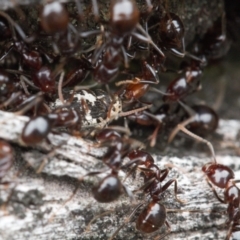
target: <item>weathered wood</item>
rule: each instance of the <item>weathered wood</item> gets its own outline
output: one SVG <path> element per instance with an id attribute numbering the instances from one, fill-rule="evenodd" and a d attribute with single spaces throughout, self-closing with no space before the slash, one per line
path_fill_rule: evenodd
<path id="1" fill-rule="evenodd" d="M 91 194 L 91 185 L 98 181 L 99 177 L 91 177 L 83 184 L 79 184 L 78 179 L 90 170 L 102 169 L 101 162 L 96 157 L 101 155 L 104 150 L 94 148 L 89 142 L 70 136 L 60 136 L 53 134 L 48 135 L 52 145 L 41 144 L 35 149 L 20 147 L 19 135 L 28 118 L 14 115 L 10 113 L 0 112 L 1 125 L 0 138 L 10 141 L 15 143 L 16 157 L 16 166 L 3 181 L 14 179 L 8 186 L 1 185 L 1 202 L 8 197 L 14 187 L 11 199 L 5 209 L 1 209 L 0 236 L 4 239 L 107 239 L 126 218 L 138 203 L 147 203 L 146 196 L 136 195 L 136 199 L 132 204 L 126 196 L 120 197 L 118 201 L 108 204 L 101 204 L 95 201 Z M 169 213 L 168 218 L 172 231 L 168 238 L 173 239 L 194 239 L 198 237 L 202 239 L 224 239 L 227 229 L 224 224 L 227 219 L 225 212 L 227 206 L 219 203 L 209 188 L 201 171 L 201 166 L 210 160 L 207 152 L 189 156 L 187 151 L 183 150 L 182 158 L 168 154 L 164 156 L 154 154 L 154 158 L 160 168 L 171 167 L 169 178 L 177 178 L 179 187 L 179 197 L 187 202 L 182 205 L 175 200 L 172 187 L 165 195 L 163 201 L 167 208 L 180 210 L 199 210 L 199 213 Z M 63 140 L 67 143 L 56 149 L 56 153 L 46 165 L 41 175 L 34 172 L 29 170 L 22 171 L 19 177 L 14 177 L 20 166 L 24 162 L 30 163 L 35 167 L 39 166 L 45 152 Z M 223 138 L 225 142 L 234 143 L 237 137 L 237 133 L 240 129 L 240 121 L 221 120 L 218 132 Z M 154 235 L 144 235 L 136 231 L 133 221 L 125 226 L 119 233 L 116 239 L 150 239 L 166 231 L 164 227 Z M 236 177 L 240 177 L 240 157 L 228 155 L 217 156 L 218 161 L 231 166 L 236 173 Z M 128 188 L 133 190 L 142 185 L 143 181 L 137 173 L 137 178 L 129 177 L 125 182 Z M 100 217 L 94 221 L 86 232 L 86 227 L 92 218 L 106 211 L 112 211 L 108 214 Z M 77 185 L 79 186 L 77 193 L 65 206 L 61 206 L 71 195 Z M 126 173 L 121 172 L 120 177 L 124 177 Z"/>

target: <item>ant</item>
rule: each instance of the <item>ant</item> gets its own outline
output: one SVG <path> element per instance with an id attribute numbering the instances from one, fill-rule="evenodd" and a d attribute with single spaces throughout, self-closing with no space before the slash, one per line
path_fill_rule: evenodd
<path id="1" fill-rule="evenodd" d="M 169 144 L 180 130 L 189 136 L 197 140 L 206 144 L 209 148 L 212 156 L 215 158 L 215 155 L 213 147 L 211 143 L 207 140 L 201 137 L 201 136 L 205 136 L 215 131 L 218 125 L 219 118 L 217 114 L 213 109 L 208 106 L 200 105 L 196 105 L 191 108 L 187 108 L 188 115 L 191 115 L 187 119 L 180 123 L 174 128 L 169 137 L 168 140 Z M 183 105 L 183 106 L 186 110 L 187 105 Z"/>
<path id="2" fill-rule="evenodd" d="M 56 108 L 55 110 L 50 113 L 44 115 L 40 115 L 31 117 L 29 121 L 27 122 L 22 131 L 21 138 L 24 144 L 28 145 L 34 145 L 38 144 L 44 140 L 52 130 L 54 128 L 67 128 L 72 130 L 77 129 L 77 130 L 81 129 L 81 118 L 79 113 L 74 109 L 60 108 Z"/>
<path id="3" fill-rule="evenodd" d="M 125 128 L 119 127 L 117 131 L 113 128 L 105 128 L 97 133 L 95 136 L 97 142 L 97 146 L 102 147 L 107 147 L 107 151 L 105 153 L 101 158 L 102 161 L 112 172 L 102 179 L 100 181 L 97 185 L 93 186 L 92 191 L 93 197 L 99 202 L 104 203 L 108 203 L 114 201 L 119 198 L 124 191 L 133 200 L 133 195 L 131 191 L 122 183 L 118 176 L 119 171 L 122 169 L 122 163 L 124 158 L 127 154 L 131 148 L 133 148 L 136 144 L 138 147 L 140 143 L 134 140 L 124 136 L 118 132 L 119 130 L 129 134 Z M 107 171 L 105 170 L 96 171 L 90 172 L 80 178 L 80 181 L 83 181 L 87 176 L 91 176 L 98 175 L 102 173 Z M 75 194 L 78 188 L 78 185 L 77 187 L 72 195 L 66 202 L 68 202 Z"/>
<path id="4" fill-rule="evenodd" d="M 92 62 L 96 64 L 94 72 L 94 80 L 100 83 L 107 83 L 113 80 L 117 76 L 122 59 L 123 55 L 125 67 L 128 67 L 128 62 L 127 55 L 126 51 L 124 47 L 124 40 L 128 37 L 133 37 L 141 41 L 151 44 L 161 56 L 165 57 L 162 51 L 156 45 L 152 40 L 148 34 L 139 24 L 140 14 L 135 1 L 131 0 L 112 0 L 110 6 L 110 10 L 109 31 L 104 32 L 104 37 L 106 40 L 106 42 L 102 44 L 100 48 L 95 51 Z M 84 37 L 88 37 L 90 35 L 96 35 L 96 31 L 91 31 L 93 32 L 80 33 L 80 36 Z M 139 34 L 136 30 L 140 30 L 143 35 Z M 129 11 L 124 11 L 129 8 Z M 98 34 L 102 32 L 97 31 Z M 99 58 L 100 54 L 103 56 Z M 146 2 L 149 4 L 149 1 Z"/>
<path id="5" fill-rule="evenodd" d="M 199 55 L 203 55 L 206 59 L 211 60 L 216 60 L 222 58 L 227 53 L 230 48 L 231 44 L 231 42 L 228 38 L 226 32 L 226 21 L 225 14 L 222 14 L 222 16 L 216 20 L 213 24 L 213 26 L 209 28 L 203 37 L 195 47 L 194 51 Z"/>
<path id="6" fill-rule="evenodd" d="M 201 84 L 200 79 L 202 75 L 202 71 L 200 67 L 199 68 L 199 63 L 195 61 L 191 61 L 191 63 L 184 67 L 184 71 L 181 76 L 178 77 L 171 82 L 168 87 L 166 91 L 167 95 L 163 95 L 163 101 L 166 102 L 175 102 L 180 100 L 184 98 L 194 92 L 197 91 L 201 90 Z"/>
<path id="7" fill-rule="evenodd" d="M 70 55 L 75 53 L 79 45 L 79 36 L 78 32 L 75 28 L 70 22 L 68 13 L 66 9 L 62 3 L 55 1 L 44 4 L 42 7 L 39 15 L 40 21 L 41 26 L 44 31 L 52 36 L 55 43 L 53 46 L 55 52 L 64 54 L 65 55 Z"/>
<path id="8" fill-rule="evenodd" d="M 130 160 L 130 162 L 123 167 L 127 167 L 133 164 L 137 164 L 136 165 L 144 175 L 144 184 L 141 188 L 144 192 L 148 194 L 151 200 L 147 205 L 141 212 L 137 218 L 136 223 L 136 229 L 144 233 L 152 233 L 156 231 L 161 228 L 165 224 L 169 230 L 161 237 L 163 238 L 169 234 L 171 227 L 167 220 L 167 213 L 168 211 L 162 203 L 160 202 L 163 197 L 163 193 L 168 189 L 170 185 L 174 183 L 174 193 L 175 197 L 178 202 L 182 203 L 184 202 L 177 197 L 177 179 L 172 179 L 168 180 L 163 186 L 162 183 L 168 175 L 169 171 L 170 170 L 166 169 L 160 170 L 156 164 L 154 164 L 154 160 L 150 154 L 144 151 L 140 150 L 133 150 L 127 155 Z M 113 239 L 125 224 L 125 223 L 119 227 L 109 239 Z M 133 211 L 130 216 L 134 214 L 143 204 L 139 204 Z"/>
<path id="9" fill-rule="evenodd" d="M 240 203 L 240 190 L 237 186 L 236 183 L 240 182 L 240 180 L 235 180 L 234 172 L 228 167 L 222 164 L 218 164 L 216 161 L 205 164 L 202 168 L 202 170 L 206 176 L 207 181 L 213 192 L 216 197 L 221 203 L 228 204 L 227 210 L 229 221 L 230 226 L 225 240 L 235 239 L 239 239 L 240 230 L 240 226 L 239 222 L 240 218 L 240 211 L 239 207 Z M 224 199 L 221 198 L 217 193 L 214 186 L 224 189 Z"/>

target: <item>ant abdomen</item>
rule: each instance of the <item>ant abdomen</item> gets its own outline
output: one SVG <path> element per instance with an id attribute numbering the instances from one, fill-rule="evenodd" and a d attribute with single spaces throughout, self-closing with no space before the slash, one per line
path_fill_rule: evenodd
<path id="1" fill-rule="evenodd" d="M 110 11 L 111 15 L 110 18 L 110 22 L 112 29 L 113 32 L 120 35 L 123 33 L 127 33 L 133 30 L 136 26 L 139 21 L 140 13 L 138 9 L 135 1 L 131 0 L 115 0 L 111 1 Z"/>
<path id="2" fill-rule="evenodd" d="M 122 184 L 117 175 L 113 174 L 110 174 L 101 180 L 98 185 L 93 187 L 92 190 L 93 196 L 98 202 L 105 203 L 111 202 L 117 199 L 123 193 L 123 189 Z"/>
<path id="3" fill-rule="evenodd" d="M 208 163 L 209 164 L 205 164 L 202 168 L 202 171 L 206 174 L 208 178 L 212 183 L 218 187 L 223 189 L 226 188 L 228 183 L 230 179 L 234 179 L 234 172 L 228 167 L 224 165 L 220 164 L 216 164 Z"/>
<path id="4" fill-rule="evenodd" d="M 47 92 L 51 93 L 55 91 L 56 90 L 55 79 L 53 76 L 50 68 L 46 66 L 44 66 L 39 69 L 39 70 L 34 72 L 32 76 L 33 81 L 36 86 L 40 88 L 43 92 Z"/>
<path id="5" fill-rule="evenodd" d="M 52 125 L 50 119 L 44 116 L 38 116 L 31 118 L 29 122 L 27 123 L 23 129 L 21 136 L 22 141 L 27 145 L 34 145 L 39 143 L 46 138 L 48 134 L 51 130 Z"/>
<path id="6" fill-rule="evenodd" d="M 218 126 L 219 118 L 216 112 L 210 107 L 206 105 L 195 105 L 191 107 L 193 109 L 196 114 L 196 116 L 193 122 L 190 123 L 187 127 L 190 131 L 196 134 L 201 136 L 205 136 L 209 134 L 214 132 L 217 128 Z"/>
<path id="7" fill-rule="evenodd" d="M 153 201 L 149 203 L 145 209 L 141 212 L 136 221 L 136 229 L 144 233 L 151 233 L 157 231 L 166 221 L 166 208 L 162 204 L 157 202 L 153 200 Z"/>
<path id="8" fill-rule="evenodd" d="M 65 31 L 67 28 L 69 22 L 69 18 L 68 13 L 63 4 L 60 3 L 56 1 L 52 2 L 50 2 L 44 5 L 42 11 L 41 9 L 40 17 L 41 25 L 44 31 L 50 34 L 52 34 L 58 32 Z"/>

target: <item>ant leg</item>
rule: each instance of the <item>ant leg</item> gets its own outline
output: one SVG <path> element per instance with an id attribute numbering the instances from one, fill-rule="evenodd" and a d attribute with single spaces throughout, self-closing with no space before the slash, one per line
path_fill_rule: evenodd
<path id="1" fill-rule="evenodd" d="M 213 192 L 216 198 L 222 203 L 226 204 L 226 201 L 220 198 L 216 190 L 213 185 L 212 185 L 208 179 L 207 177 L 206 180 L 209 186 Z"/>
<path id="2" fill-rule="evenodd" d="M 159 130 L 161 126 L 159 123 L 153 132 L 148 138 L 148 139 L 150 142 L 150 147 L 154 147 L 156 144 L 157 137 Z"/>
<path id="3" fill-rule="evenodd" d="M 64 105 L 66 101 L 64 99 L 62 91 L 62 86 L 65 73 L 64 70 L 60 75 L 58 86 L 58 96 L 63 105 Z"/>
<path id="4" fill-rule="evenodd" d="M 84 90 L 87 89 L 87 90 L 96 86 L 100 84 L 97 82 L 94 83 L 89 85 L 83 86 L 75 86 L 74 88 L 74 92 L 76 92 L 80 90 Z"/>
<path id="5" fill-rule="evenodd" d="M 193 133 L 188 130 L 184 127 L 193 121 L 195 117 L 194 116 L 179 124 L 177 126 L 172 132 L 169 137 L 168 142 L 169 143 L 173 140 L 176 134 L 180 131 L 181 131 L 193 138 L 201 142 L 205 143 L 208 147 L 210 151 L 214 162 L 216 163 L 217 161 L 216 162 L 215 152 L 213 147 L 211 143 L 205 139 Z"/>
<path id="6" fill-rule="evenodd" d="M 128 116 L 129 115 L 139 112 L 143 111 L 151 107 L 153 105 L 149 105 L 147 106 L 146 106 L 132 110 L 125 112 L 120 113 L 119 116 L 120 117 Z"/>
<path id="7" fill-rule="evenodd" d="M 99 20 L 99 10 L 97 2 L 97 0 L 92 0 L 92 7 L 96 22 L 97 21 Z"/>
<path id="8" fill-rule="evenodd" d="M 125 192 L 128 196 L 129 197 L 131 202 L 133 202 L 135 199 L 133 194 L 132 191 L 128 188 L 122 183 L 122 187 L 123 187 Z"/>
<path id="9" fill-rule="evenodd" d="M 168 228 L 166 233 L 159 238 L 154 238 L 154 240 L 160 240 L 164 238 L 168 235 L 169 235 L 171 231 L 171 227 L 167 220 L 165 222 L 166 227 Z"/>
<path id="10" fill-rule="evenodd" d="M 2 11 L 0 11 L 0 16 L 4 17 L 8 22 L 10 26 L 13 38 L 15 40 L 17 39 L 15 30 L 15 28 L 22 39 L 24 41 L 27 43 L 32 43 L 34 41 L 35 37 L 27 37 L 20 26 L 12 19 L 9 15 Z"/>
<path id="11" fill-rule="evenodd" d="M 18 91 L 20 92 L 14 93 L 13 94 L 15 95 L 11 95 L 9 99 L 4 102 L 0 104 L 0 109 L 1 109 L 8 106 L 10 104 L 22 94 L 22 92 Z"/>
<path id="12" fill-rule="evenodd" d="M 71 196 L 66 200 L 64 202 L 54 213 L 52 213 L 48 220 L 48 223 L 50 223 L 53 219 L 57 213 L 58 211 L 59 213 L 59 210 L 63 207 L 70 201 L 71 201 L 71 200 L 75 195 L 77 192 L 79 188 L 79 184 L 78 186 L 76 186 Z"/>
<path id="13" fill-rule="evenodd" d="M 116 86 L 120 86 L 126 84 L 137 84 L 141 82 L 142 81 L 138 78 L 136 77 L 132 80 L 126 80 L 120 81 L 115 83 Z"/>
<path id="14" fill-rule="evenodd" d="M 178 191 L 177 186 L 177 179 L 172 179 L 170 180 L 166 183 L 164 184 L 166 185 L 162 186 L 162 192 L 166 191 L 171 184 L 174 183 L 174 194 L 177 201 L 181 203 L 186 203 L 186 202 L 182 200 L 177 197 L 177 189 Z"/>
<path id="15" fill-rule="evenodd" d="M 151 0 L 145 0 L 148 10 L 146 10 L 150 13 L 152 10 L 153 6 L 151 2 Z"/>
<path id="16" fill-rule="evenodd" d="M 14 112 L 14 114 L 19 115 L 21 115 L 33 107 L 37 105 L 41 102 L 43 101 L 42 95 L 43 96 L 41 92 L 39 94 L 38 92 L 35 96 L 35 99 L 34 99 L 30 102 L 24 107 L 20 110 L 16 112 Z"/>
<path id="17" fill-rule="evenodd" d="M 103 32 L 100 30 L 92 30 L 90 31 L 85 32 L 81 32 L 80 31 L 79 36 L 83 38 L 87 38 L 95 35 L 101 34 Z"/>
<path id="18" fill-rule="evenodd" d="M 123 56 L 124 60 L 124 64 L 125 68 L 129 68 L 128 58 L 127 53 L 124 47 L 122 46 L 121 45 L 121 49 Z"/>
<path id="19" fill-rule="evenodd" d="M 82 3 L 82 1 L 80 0 L 75 0 L 76 5 L 78 13 L 78 15 L 81 22 L 83 19 Z"/>
<path id="20" fill-rule="evenodd" d="M 108 215 L 109 213 L 113 213 L 113 210 L 108 210 L 110 211 L 106 211 L 100 214 L 99 214 L 92 219 L 88 224 L 85 229 L 84 232 L 89 232 L 90 231 L 90 227 L 93 222 L 97 219 L 105 215 Z"/>
<path id="21" fill-rule="evenodd" d="M 20 83 L 26 95 L 30 96 L 30 92 L 28 90 L 25 82 L 22 75 L 21 77 L 20 75 Z"/>
<path id="22" fill-rule="evenodd" d="M 162 57 L 165 58 L 165 55 L 161 50 L 153 41 L 151 37 L 143 28 L 140 24 L 137 24 L 137 29 L 141 31 L 146 37 L 143 36 L 137 33 L 132 33 L 132 35 L 136 37 L 138 39 L 151 44 Z"/>
<path id="23" fill-rule="evenodd" d="M 128 217 L 124 220 L 123 224 L 118 227 L 108 240 L 113 240 L 116 235 L 117 237 L 117 235 L 122 228 L 129 222 L 131 221 L 131 219 L 136 212 L 144 203 L 140 203 L 142 204 L 138 204 L 137 208 L 136 206 L 135 208 Z"/>
<path id="24" fill-rule="evenodd" d="M 13 44 L 12 46 L 10 46 L 0 58 L 0 61 L 2 61 L 14 48 Z"/>
<path id="25" fill-rule="evenodd" d="M 233 228 L 234 224 L 232 221 L 230 226 L 226 237 L 225 240 L 230 240 L 231 239 L 231 235 L 233 231 Z"/>

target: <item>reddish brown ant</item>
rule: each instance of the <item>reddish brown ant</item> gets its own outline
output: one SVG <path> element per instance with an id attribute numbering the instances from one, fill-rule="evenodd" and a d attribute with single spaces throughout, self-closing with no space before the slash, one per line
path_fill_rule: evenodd
<path id="1" fill-rule="evenodd" d="M 163 238 L 169 234 L 171 227 L 166 219 L 168 210 L 164 206 L 160 201 L 163 197 L 162 194 L 168 189 L 170 185 L 174 183 L 174 194 L 177 201 L 182 203 L 184 202 L 177 197 L 177 179 L 171 179 L 162 186 L 162 182 L 164 181 L 170 171 L 167 169 L 160 170 L 156 164 L 154 164 L 154 160 L 150 154 L 144 151 L 140 150 L 132 150 L 128 155 L 130 162 L 125 165 L 125 167 L 134 164 L 141 170 L 144 176 L 144 185 L 140 188 L 151 197 L 151 201 L 148 204 L 142 211 L 139 215 L 136 221 L 136 229 L 144 233 L 152 233 L 156 231 L 161 228 L 165 224 L 169 230 L 160 238 Z M 109 239 L 113 239 L 125 224 L 125 223 L 119 227 Z M 134 214 L 143 204 L 141 204 L 135 208 L 130 216 Z"/>
<path id="2" fill-rule="evenodd" d="M 94 71 L 94 80 L 101 83 L 107 83 L 114 79 L 118 73 L 118 70 L 122 60 L 122 54 L 123 56 L 126 68 L 128 65 L 127 54 L 123 44 L 125 37 L 131 36 L 142 41 L 150 44 L 157 50 L 159 54 L 165 57 L 161 50 L 155 45 L 149 35 L 142 28 L 139 24 L 139 11 L 136 4 L 134 0 L 115 0 L 111 1 L 110 10 L 109 31 L 104 31 L 104 37 L 106 40 L 99 49 L 96 50 L 93 57 L 93 63 L 96 63 L 96 67 Z M 93 32 L 83 33 L 79 34 L 83 37 L 86 37 L 93 34 L 97 34 L 94 30 Z M 102 59 L 98 63 L 98 58 L 102 53 Z M 136 29 L 140 30 L 143 35 L 136 32 Z M 126 8 L 130 10 L 127 13 L 125 10 Z"/>
<path id="3" fill-rule="evenodd" d="M 201 86 L 200 79 L 202 75 L 202 71 L 200 67 L 197 65 L 199 65 L 196 61 L 192 61 L 190 65 L 186 67 L 185 68 L 181 76 L 173 80 L 169 85 L 166 91 L 167 95 L 163 95 L 163 101 L 166 102 L 175 102 L 181 100 L 192 93 L 201 89 Z"/>
<path id="4" fill-rule="evenodd" d="M 239 207 L 240 203 L 240 189 L 236 185 L 236 183 L 240 182 L 239 180 L 235 180 L 234 172 L 228 167 L 224 165 L 218 164 L 215 160 L 214 162 L 206 164 L 202 167 L 202 170 L 205 174 L 207 178 L 207 181 L 214 193 L 218 200 L 222 203 L 228 204 L 227 213 L 228 213 L 229 223 L 230 227 L 226 237 L 227 240 L 234 239 L 239 239 L 240 230 L 240 226 L 239 222 L 240 218 L 240 211 Z M 216 189 L 215 191 L 215 186 L 224 189 L 224 200 L 218 195 Z"/>

